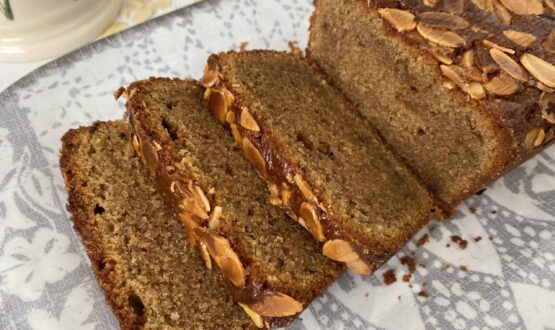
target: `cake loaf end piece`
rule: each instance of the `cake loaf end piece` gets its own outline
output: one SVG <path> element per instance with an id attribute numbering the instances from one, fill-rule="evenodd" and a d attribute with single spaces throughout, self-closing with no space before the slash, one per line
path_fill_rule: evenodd
<path id="1" fill-rule="evenodd" d="M 484 187 L 488 182 L 549 144 L 555 134 L 555 65 L 555 23 L 552 2 L 539 0 L 509 1 L 448 0 L 442 1 L 401 0 L 316 0 L 311 23 L 308 55 L 355 104 L 362 113 L 442 201 L 443 208 L 450 213 L 463 200 Z"/>
<path id="2" fill-rule="evenodd" d="M 111 122 L 97 122 L 93 126 L 70 130 L 63 138 L 60 163 L 69 197 L 67 208 L 72 214 L 74 229 L 81 236 L 100 286 L 120 323 L 121 329 L 257 329 L 244 311 L 230 298 L 217 275 L 205 268 L 196 251 L 187 241 L 180 224 L 166 207 L 147 174 L 143 169 L 130 143 L 128 130 L 125 121 Z"/>

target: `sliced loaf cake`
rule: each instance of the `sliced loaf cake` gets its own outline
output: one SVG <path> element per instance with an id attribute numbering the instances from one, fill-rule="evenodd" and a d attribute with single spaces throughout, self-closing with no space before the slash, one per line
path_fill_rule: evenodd
<path id="1" fill-rule="evenodd" d="M 158 78 L 132 83 L 126 90 L 128 117 L 134 146 L 151 174 L 155 179 L 157 188 L 182 222 L 189 239 L 200 251 L 208 268 L 215 268 L 220 274 L 233 298 L 242 305 L 257 324 L 263 326 L 284 326 L 296 317 L 311 301 L 325 290 L 343 270 L 343 266 L 321 255 L 321 246 L 296 223 L 290 221 L 285 213 L 269 204 L 265 185 L 252 169 L 250 164 L 241 154 L 231 136 L 210 113 L 203 100 L 203 89 L 196 81 Z"/>
<path id="2" fill-rule="evenodd" d="M 98 122 L 92 126 L 71 130 L 64 135 L 60 163 L 69 195 L 68 209 L 72 214 L 74 229 L 82 238 L 100 286 L 120 323 L 122 329 L 256 329 L 247 315 L 229 296 L 217 274 L 206 269 L 197 252 L 187 240 L 180 224 L 167 208 L 131 147 L 126 122 L 119 121 L 106 123 Z"/>
<path id="3" fill-rule="evenodd" d="M 555 130 L 555 26 L 553 1 L 531 0 L 369 0 L 316 0 L 310 27 L 309 56 L 352 101 L 441 200 L 444 210 L 451 211 L 461 201 L 481 188 L 491 180 L 552 142 Z"/>
<path id="4" fill-rule="evenodd" d="M 317 241 L 324 242 L 323 253 L 332 259 L 346 263 L 349 268 L 361 274 L 370 274 L 393 254 L 434 215 L 436 209 L 434 199 L 427 190 L 366 122 L 357 115 L 352 106 L 340 92 L 328 84 L 320 71 L 304 59 L 288 53 L 269 51 L 226 52 L 210 56 L 201 83 L 207 88 L 205 95 L 208 104 L 215 116 L 229 127 L 238 144 L 269 186 L 271 203 L 282 207 L 309 231 Z"/>

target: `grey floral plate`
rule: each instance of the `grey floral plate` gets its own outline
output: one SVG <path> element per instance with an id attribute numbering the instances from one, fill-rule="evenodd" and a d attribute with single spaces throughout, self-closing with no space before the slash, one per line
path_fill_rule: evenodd
<path id="1" fill-rule="evenodd" d="M 200 77 L 207 56 L 216 51 L 235 49 L 245 40 L 251 48 L 287 49 L 289 40 L 298 40 L 301 46 L 306 45 L 308 21 L 312 6 L 309 0 L 243 1 L 215 0 L 198 4 L 161 17 L 109 38 L 98 41 L 40 68 L 0 94 L 0 329 L 116 329 L 117 323 L 96 283 L 80 240 L 73 232 L 65 207 L 66 195 L 58 165 L 60 137 L 70 128 L 100 120 L 121 118 L 124 110 L 111 97 L 114 90 L 135 80 L 153 76 Z M 462 206 L 453 221 L 432 223 L 372 277 L 363 278 L 348 272 L 306 310 L 292 329 L 543 329 L 555 326 L 555 147 L 551 147 L 490 185 L 484 193 L 469 200 Z M 384 271 L 392 282 L 388 285 L 384 283 Z M 414 269 L 409 279 L 409 266 L 414 259 Z"/>

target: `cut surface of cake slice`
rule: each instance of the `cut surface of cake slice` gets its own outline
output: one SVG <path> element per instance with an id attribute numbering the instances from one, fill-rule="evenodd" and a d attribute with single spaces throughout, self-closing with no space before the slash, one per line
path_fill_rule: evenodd
<path id="1" fill-rule="evenodd" d="M 60 163 L 69 195 L 68 209 L 72 214 L 74 228 L 81 237 L 90 259 L 100 286 L 120 323 L 121 329 L 257 329 L 249 317 L 229 296 L 217 274 L 207 269 L 193 246 L 189 244 L 179 222 L 164 204 L 153 183 L 137 157 L 130 143 L 127 124 L 123 121 L 111 122 L 98 122 L 91 126 L 70 130 L 63 138 Z"/>
<path id="2" fill-rule="evenodd" d="M 449 212 L 464 199 L 482 189 L 488 182 L 552 142 L 555 130 L 555 24 L 552 1 L 531 0 L 513 1 L 444 0 L 440 1 L 405 0 L 316 0 L 311 23 L 308 55 L 330 78 L 333 84 L 341 90 L 442 201 L 443 208 Z"/>
<path id="3" fill-rule="evenodd" d="M 260 176 L 267 181 L 270 193 L 270 201 L 284 209 L 310 232 L 316 240 L 323 242 L 323 253 L 332 259 L 343 262 L 351 269 L 361 274 L 370 274 L 393 254 L 432 217 L 436 209 L 434 198 L 375 132 L 354 110 L 352 106 L 341 93 L 327 83 L 320 71 L 303 58 L 283 52 L 265 51 L 223 53 L 209 57 L 202 83 L 207 88 L 205 96 L 212 111 L 221 122 L 227 125 L 248 159 L 254 164 Z"/>
<path id="4" fill-rule="evenodd" d="M 258 324 L 273 326 L 284 326 L 296 317 L 312 300 L 323 292 L 343 270 L 342 265 L 324 257 L 321 253 L 321 246 L 299 225 L 291 221 L 283 211 L 268 203 L 266 185 L 257 175 L 250 164 L 242 155 L 228 131 L 212 116 L 203 99 L 203 89 L 196 81 L 160 78 L 152 78 L 131 84 L 126 91 L 128 116 L 134 145 L 156 182 L 157 187 L 174 212 L 181 219 L 190 241 L 199 249 L 208 267 L 219 271 L 232 297 L 244 307 Z"/>

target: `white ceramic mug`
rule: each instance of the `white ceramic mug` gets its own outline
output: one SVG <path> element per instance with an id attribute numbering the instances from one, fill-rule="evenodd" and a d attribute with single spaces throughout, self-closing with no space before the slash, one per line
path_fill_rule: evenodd
<path id="1" fill-rule="evenodd" d="M 120 8 L 122 0 L 0 0 L 0 61 L 18 62 L 42 59 L 52 57 L 63 54 L 89 42 L 99 36 L 110 24 L 116 18 Z"/>

